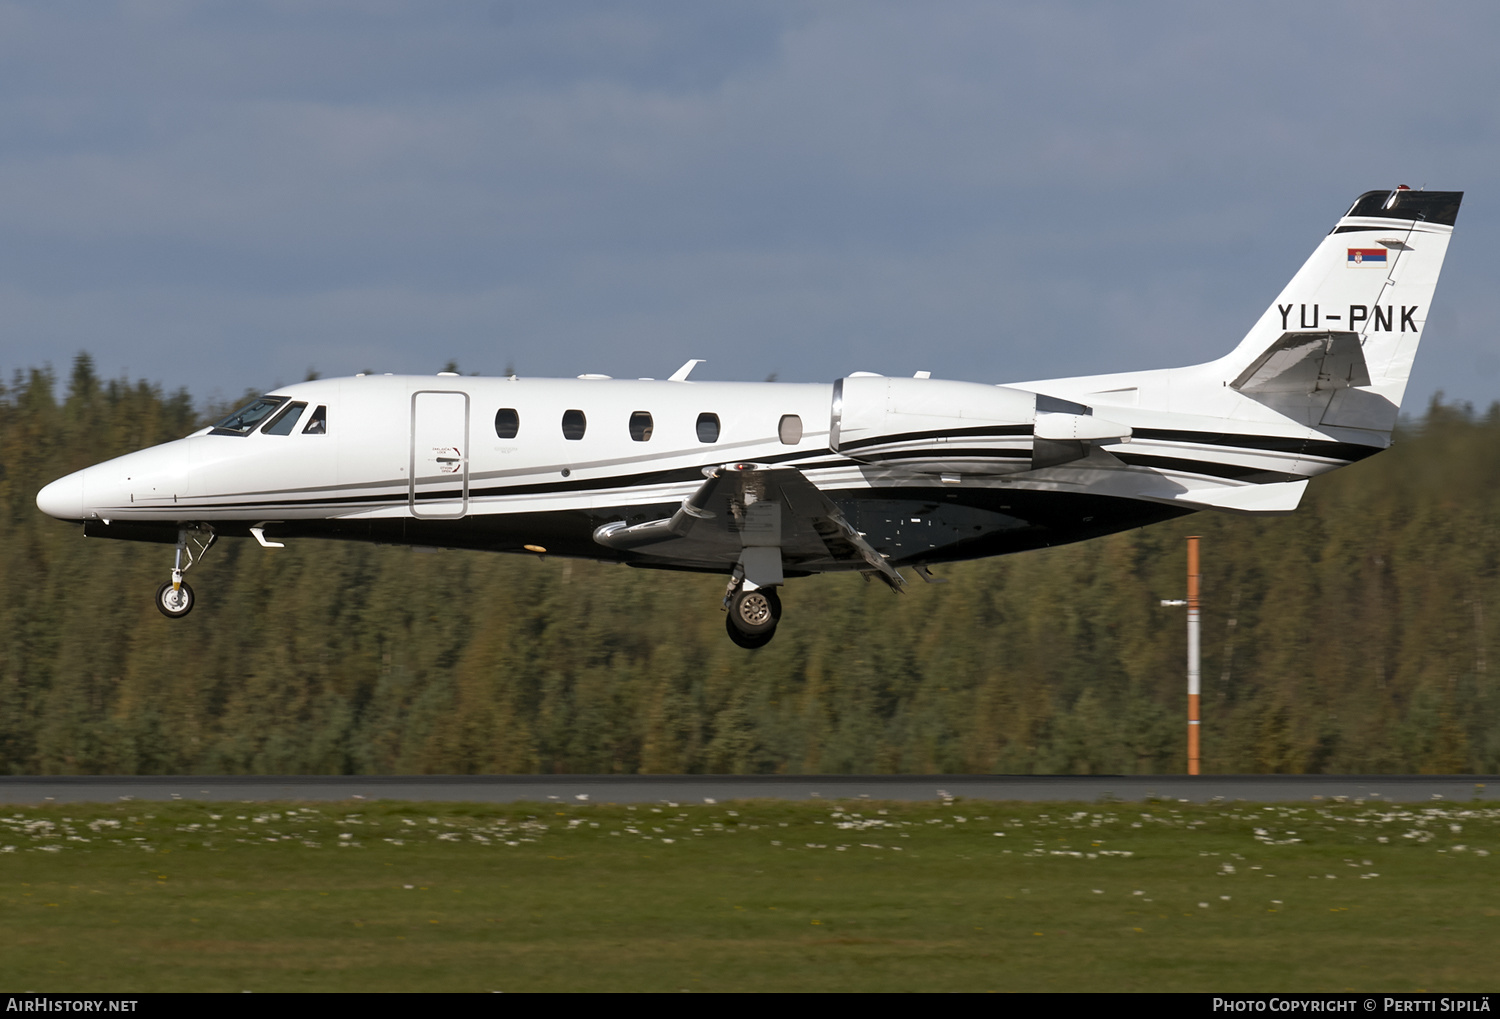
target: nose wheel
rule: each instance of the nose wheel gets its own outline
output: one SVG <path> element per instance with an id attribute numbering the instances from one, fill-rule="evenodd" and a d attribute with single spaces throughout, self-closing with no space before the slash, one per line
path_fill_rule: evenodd
<path id="1" fill-rule="evenodd" d="M 200 525 L 180 528 L 173 567 L 170 581 L 165 582 L 157 589 L 155 601 L 157 609 L 168 618 L 178 619 L 186 616 L 193 608 L 195 601 L 193 588 L 182 580 L 182 574 L 200 559 L 217 537 L 210 526 Z"/>
<path id="2" fill-rule="evenodd" d="M 774 636 L 782 614 L 781 602 L 774 587 L 758 587 L 747 590 L 737 585 L 731 589 L 726 600 L 727 613 L 726 630 L 731 640 L 739 647 L 753 649 L 765 646 Z"/>
<path id="3" fill-rule="evenodd" d="M 181 618 L 190 612 L 194 604 L 194 595 L 192 587 L 184 582 L 166 581 L 158 588 L 156 598 L 157 608 L 169 618 Z"/>

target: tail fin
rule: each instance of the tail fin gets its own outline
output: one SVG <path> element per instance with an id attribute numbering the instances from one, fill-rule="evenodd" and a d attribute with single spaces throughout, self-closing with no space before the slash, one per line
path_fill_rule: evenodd
<path id="1" fill-rule="evenodd" d="M 1393 190 L 1363 193 L 1232 353 L 1216 363 L 1229 387 L 1309 424 L 1389 433 L 1394 426 L 1462 198 L 1462 192 L 1412 191 L 1404 187 Z"/>

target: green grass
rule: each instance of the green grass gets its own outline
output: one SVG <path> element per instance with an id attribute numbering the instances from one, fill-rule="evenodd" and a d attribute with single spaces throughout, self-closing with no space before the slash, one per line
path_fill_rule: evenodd
<path id="1" fill-rule="evenodd" d="M 1494 990 L 1500 920 L 1500 809 L 1473 804 L 1415 807 L 1349 803 L 1278 805 L 748 802 L 673 806 L 191 803 L 183 802 L 0 809 L 0 984 L 14 991 L 353 990 Z"/>

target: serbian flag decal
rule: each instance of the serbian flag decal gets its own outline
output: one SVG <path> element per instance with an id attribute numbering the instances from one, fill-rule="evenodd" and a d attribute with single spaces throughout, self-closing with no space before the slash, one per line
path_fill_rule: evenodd
<path id="1" fill-rule="evenodd" d="M 1366 248 L 1352 248 L 1347 250 L 1347 267 L 1376 267 L 1385 268 L 1387 264 L 1387 251 L 1383 248 L 1370 249 Z"/>

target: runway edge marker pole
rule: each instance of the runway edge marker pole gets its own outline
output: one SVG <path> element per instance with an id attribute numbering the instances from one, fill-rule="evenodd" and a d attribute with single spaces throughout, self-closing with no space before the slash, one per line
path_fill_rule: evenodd
<path id="1" fill-rule="evenodd" d="M 1188 662 L 1187 674 L 1188 690 L 1188 775 L 1195 776 L 1200 775 L 1200 662 L 1199 535 L 1187 537 L 1187 628 Z"/>

